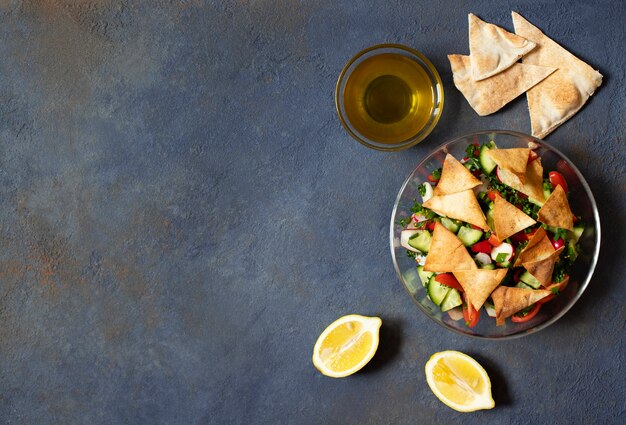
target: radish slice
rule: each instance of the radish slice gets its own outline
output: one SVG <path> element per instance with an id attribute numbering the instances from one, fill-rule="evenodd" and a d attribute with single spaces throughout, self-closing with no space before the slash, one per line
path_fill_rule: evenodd
<path id="1" fill-rule="evenodd" d="M 477 261 L 481 264 L 484 265 L 493 263 L 489 255 L 485 253 L 480 252 L 475 255 L 474 258 Z"/>
<path id="2" fill-rule="evenodd" d="M 400 242 L 401 246 L 408 250 L 415 252 L 420 252 L 420 251 L 410 245 L 409 246 L 408 240 L 419 232 L 419 230 L 407 229 L 401 232 L 400 238 Z"/>
<path id="3" fill-rule="evenodd" d="M 425 192 L 423 196 L 422 197 L 423 202 L 425 202 L 429 200 L 433 195 L 433 188 L 431 184 L 427 182 L 426 182 L 421 185 L 425 188 Z"/>
<path id="4" fill-rule="evenodd" d="M 491 253 L 491 258 L 495 263 L 497 260 L 497 258 L 499 254 L 507 254 L 507 256 L 504 262 L 507 262 L 511 260 L 513 256 L 514 249 L 512 245 L 508 243 L 504 242 L 502 244 L 496 247 L 494 247 Z"/>
<path id="5" fill-rule="evenodd" d="M 450 317 L 452 320 L 457 321 L 463 319 L 463 315 L 461 307 L 457 307 L 448 311 L 448 313 Z"/>

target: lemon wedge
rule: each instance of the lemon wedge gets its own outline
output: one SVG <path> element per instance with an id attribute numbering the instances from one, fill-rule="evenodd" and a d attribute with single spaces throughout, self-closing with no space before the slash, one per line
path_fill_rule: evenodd
<path id="1" fill-rule="evenodd" d="M 451 408 L 460 412 L 469 412 L 484 409 L 492 409 L 495 405 L 491 392 L 491 384 L 488 374 L 478 362 L 464 353 L 449 350 L 433 354 L 424 367 L 428 384 L 438 399 Z"/>
<path id="2" fill-rule="evenodd" d="M 338 319 L 327 327 L 319 337 L 315 345 L 312 360 L 316 368 L 324 375 L 335 378 L 346 377 L 358 371 L 368 363 L 376 352 L 379 342 L 379 332 L 382 322 L 381 318 L 356 315 L 347 315 Z"/>

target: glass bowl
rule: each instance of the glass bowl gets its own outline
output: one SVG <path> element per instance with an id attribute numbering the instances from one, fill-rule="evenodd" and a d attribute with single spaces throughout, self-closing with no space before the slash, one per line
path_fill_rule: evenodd
<path id="1" fill-rule="evenodd" d="M 601 231 L 599 216 L 593 195 L 583 176 L 573 164 L 559 151 L 545 142 L 531 136 L 511 131 L 484 131 L 460 137 L 441 145 L 423 159 L 405 181 L 400 190 L 393 208 L 390 229 L 390 239 L 392 259 L 398 276 L 409 294 L 421 311 L 434 321 L 445 328 L 464 335 L 487 339 L 499 339 L 521 337 L 545 328 L 559 319 L 571 308 L 580 297 L 588 285 L 596 266 L 599 252 Z M 567 180 L 570 206 L 574 214 L 580 215 L 586 226 L 583 234 L 579 241 L 581 251 L 571 271 L 569 284 L 559 296 L 544 304 L 538 314 L 528 322 L 516 323 L 507 318 L 505 326 L 495 326 L 495 318 L 488 317 L 483 308 L 479 323 L 472 329 L 466 326 L 463 319 L 456 321 L 451 319 L 447 312 L 442 313 L 428 298 L 417 273 L 415 260 L 407 256 L 406 250 L 400 245 L 400 233 L 402 229 L 398 221 L 411 215 L 410 209 L 416 199 L 421 200 L 418 186 L 427 180 L 427 176 L 435 169 L 440 168 L 447 151 L 458 159 L 465 157 L 465 149 L 469 143 L 483 144 L 493 139 L 499 148 L 517 148 L 528 147 L 528 142 L 533 142 L 540 146 L 535 150 L 541 158 L 545 177 L 549 171 L 559 171 Z"/>
<path id="2" fill-rule="evenodd" d="M 365 146 L 382 151 L 399 151 L 415 145 L 424 139 L 435 127 L 441 115 L 444 102 L 443 84 L 437 71 L 431 62 L 421 53 L 411 48 L 397 44 L 380 44 L 369 47 L 360 52 L 349 61 L 340 73 L 336 86 L 335 97 L 336 110 L 343 126 L 352 137 Z M 415 98 L 419 98 L 418 102 L 424 102 L 423 98 L 428 97 L 429 102 L 432 101 L 433 105 L 428 116 L 424 116 L 424 124 L 414 132 L 410 133 L 398 141 L 382 140 L 376 140 L 372 137 L 364 134 L 351 122 L 345 101 L 346 87 L 354 71 L 361 65 L 369 60 L 383 55 L 394 55 L 409 59 L 408 63 L 412 64 L 414 72 L 410 75 L 418 74 L 427 88 L 424 93 L 420 92 Z M 389 124 L 377 122 L 376 127 L 386 132 L 394 132 L 393 123 Z M 371 71 L 372 75 L 384 77 L 388 72 Z"/>

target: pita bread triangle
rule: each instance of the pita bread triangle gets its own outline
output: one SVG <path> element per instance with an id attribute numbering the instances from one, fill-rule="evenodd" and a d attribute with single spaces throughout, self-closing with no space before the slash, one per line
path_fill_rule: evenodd
<path id="1" fill-rule="evenodd" d="M 464 191 L 480 185 L 482 182 L 478 179 L 464 166 L 450 154 L 447 154 L 444 161 L 440 179 L 435 188 L 433 193 L 436 195 L 450 194 Z"/>
<path id="2" fill-rule="evenodd" d="M 514 264 L 514 267 L 519 266 L 526 262 L 531 262 L 541 260 L 547 258 L 555 251 L 553 246 L 544 229 L 539 227 L 526 246 L 519 254 Z"/>
<path id="3" fill-rule="evenodd" d="M 512 12 L 512 16 L 516 34 L 535 42 L 538 46 L 523 58 L 523 64 L 544 66 L 558 68 L 558 70 L 528 91 L 527 97 L 533 137 L 543 138 L 549 134 L 579 111 L 602 82 L 602 75 L 541 32 L 541 31 L 516 12 Z"/>
<path id="4" fill-rule="evenodd" d="M 494 307 L 496 314 L 496 325 L 500 326 L 504 324 L 506 318 L 550 295 L 552 291 L 544 290 L 534 290 L 512 287 L 500 286 L 490 295 L 494 303 Z"/>
<path id="5" fill-rule="evenodd" d="M 455 234 L 451 232 L 439 223 L 436 223 L 432 238 L 430 247 L 424 267 L 424 271 L 441 272 L 451 272 L 461 270 L 468 270 L 477 269 L 477 266 L 465 247 Z"/>
<path id="6" fill-rule="evenodd" d="M 499 168 L 508 170 L 517 176 L 521 183 L 525 183 L 525 176 L 530 152 L 530 148 L 515 148 L 511 149 L 493 149 L 487 150 L 485 154 L 493 160 L 497 164 Z"/>
<path id="7" fill-rule="evenodd" d="M 523 184 L 515 174 L 503 168 L 498 170 L 498 176 L 503 183 L 513 188 L 535 200 L 542 203 L 546 200 L 543 191 L 543 168 L 540 159 L 538 158 L 528 163 L 526 168 L 525 179 Z"/>
<path id="8" fill-rule="evenodd" d="M 433 196 L 427 201 L 423 203 L 424 207 L 432 210 L 441 215 L 451 218 L 460 220 L 477 226 L 486 231 L 489 230 L 486 220 L 474 193 L 471 189 L 465 191 L 444 195 L 437 195 Z"/>
<path id="9" fill-rule="evenodd" d="M 496 74 L 510 67 L 519 59 L 534 48 L 537 44 L 520 36 L 507 31 L 500 27 L 482 20 L 475 15 L 470 13 L 468 17 L 469 23 L 469 34 L 470 56 L 472 76 L 475 81 L 483 80 Z"/>
<path id="10" fill-rule="evenodd" d="M 546 224 L 550 226 L 566 229 L 573 231 L 573 215 L 569 206 L 567 195 L 561 185 L 557 185 L 557 186 L 545 203 L 538 212 L 538 221 Z"/>
<path id="11" fill-rule="evenodd" d="M 496 236 L 500 241 L 503 241 L 510 236 L 536 223 L 536 221 L 500 196 L 495 196 L 493 215 L 494 228 Z"/>
<path id="12" fill-rule="evenodd" d="M 453 273 L 461 285 L 472 306 L 477 310 L 481 308 L 487 298 L 506 276 L 508 269 L 497 269 L 495 270 L 481 269 L 476 270 L 456 271 Z"/>
<path id="13" fill-rule="evenodd" d="M 470 56 L 458 55 L 448 55 L 452 70 L 454 83 L 457 88 L 464 96 L 473 109 L 481 116 L 492 114 L 517 97 L 544 79 L 556 70 L 556 68 L 526 65 L 521 63 L 516 63 L 505 70 L 487 79 L 480 81 L 474 81 L 471 74 Z"/>
<path id="14" fill-rule="evenodd" d="M 525 262 L 522 264 L 526 270 L 542 284 L 542 286 L 547 287 L 552 281 L 552 275 L 555 264 L 565 247 L 562 247 L 556 250 L 547 257 L 539 260 L 529 262 Z"/>

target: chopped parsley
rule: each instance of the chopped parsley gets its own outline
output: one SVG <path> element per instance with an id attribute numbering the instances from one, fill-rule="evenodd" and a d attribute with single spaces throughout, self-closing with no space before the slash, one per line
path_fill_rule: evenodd
<path id="1" fill-rule="evenodd" d="M 441 167 L 435 170 L 431 173 L 431 176 L 433 180 L 439 180 L 441 177 L 442 168 Z"/>
<path id="2" fill-rule="evenodd" d="M 420 191 L 421 196 L 424 196 L 426 193 L 426 189 L 425 185 L 428 183 L 424 183 L 418 186 L 419 193 Z"/>

